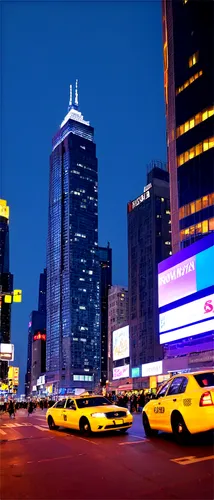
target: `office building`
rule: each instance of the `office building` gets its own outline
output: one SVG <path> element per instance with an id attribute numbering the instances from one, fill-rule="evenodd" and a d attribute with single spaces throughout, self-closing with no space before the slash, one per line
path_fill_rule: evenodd
<path id="1" fill-rule="evenodd" d="M 128 274 L 129 308 L 130 350 L 131 364 L 132 368 L 138 367 L 145 363 L 153 362 L 162 358 L 162 349 L 159 344 L 158 313 L 158 288 L 157 267 L 159 262 L 171 255 L 171 223 L 169 191 L 169 175 L 163 163 L 159 162 L 152 162 L 148 168 L 147 179 L 147 184 L 142 193 L 134 200 L 129 202 L 127 207 L 128 215 Z"/>
<path id="2" fill-rule="evenodd" d="M 162 0 L 163 11 L 164 75 L 165 100 L 166 106 L 168 163 L 170 176 L 171 219 L 172 223 L 172 247 L 174 253 L 214 230 L 214 83 L 213 60 L 214 32 L 213 28 L 214 10 L 214 5 L 213 1 L 171 0 Z"/>
<path id="3" fill-rule="evenodd" d="M 46 268 L 43 273 L 40 274 L 39 286 L 38 301 L 38 310 L 32 311 L 29 318 L 28 329 L 28 338 L 27 361 L 27 369 L 25 377 L 25 395 L 28 396 L 31 394 L 33 385 L 32 380 L 32 369 L 34 361 L 32 357 L 33 341 L 35 335 L 39 332 L 46 334 Z M 42 362 L 40 360 L 40 365 Z"/>
<path id="4" fill-rule="evenodd" d="M 110 247 L 109 242 L 107 247 L 99 247 L 100 276 L 100 290 L 101 312 L 101 316 L 100 320 L 101 324 L 101 383 L 104 387 L 108 378 L 107 374 L 108 370 L 108 294 L 109 290 L 112 285 L 112 250 Z"/>
<path id="5" fill-rule="evenodd" d="M 9 270 L 9 207 L 5 200 L 0 200 L 0 343 L 10 343 L 11 337 L 11 304 L 5 302 L 4 298 L 4 294 L 8 292 L 12 292 L 13 288 L 13 276 Z M 0 361 L 0 380 L 7 380 L 8 364 L 6 361 Z"/>
<path id="6" fill-rule="evenodd" d="M 45 329 L 43 330 L 39 330 L 35 331 L 35 332 L 32 339 L 32 358 L 31 379 L 31 393 L 37 392 L 37 382 L 40 377 L 45 374 L 46 370 L 46 331 Z"/>
<path id="7" fill-rule="evenodd" d="M 47 259 L 47 349 L 46 354 L 47 382 L 53 385 L 53 389 L 57 394 L 81 388 L 92 390 L 100 381 L 100 273 L 98 251 L 98 164 L 96 156 L 96 147 L 94 139 L 94 130 L 88 121 L 84 120 L 78 105 L 78 82 L 76 81 L 74 104 L 72 98 L 72 87 L 70 87 L 70 98 L 68 112 L 53 140 L 50 165 L 49 204 Z"/>
<path id="8" fill-rule="evenodd" d="M 128 317 L 129 313 L 128 302 L 128 288 L 117 285 L 114 285 L 110 287 L 108 294 L 108 380 L 111 381 L 113 374 L 113 332 L 123 326 L 128 324 Z"/>

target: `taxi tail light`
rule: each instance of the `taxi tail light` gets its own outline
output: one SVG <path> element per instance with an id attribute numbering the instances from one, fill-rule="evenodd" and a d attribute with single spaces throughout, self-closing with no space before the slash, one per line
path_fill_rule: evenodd
<path id="1" fill-rule="evenodd" d="M 200 406 L 212 406 L 213 404 L 211 395 L 210 391 L 207 391 L 203 393 L 200 399 Z"/>

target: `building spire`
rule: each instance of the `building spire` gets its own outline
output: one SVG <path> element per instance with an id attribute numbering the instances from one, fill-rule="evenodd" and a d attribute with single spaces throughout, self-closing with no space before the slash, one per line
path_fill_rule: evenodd
<path id="1" fill-rule="evenodd" d="M 78 108 L 78 79 L 76 79 L 75 88 L 75 104 Z"/>
<path id="2" fill-rule="evenodd" d="M 72 85 L 70 85 L 70 89 L 69 104 L 69 109 L 72 105 Z"/>

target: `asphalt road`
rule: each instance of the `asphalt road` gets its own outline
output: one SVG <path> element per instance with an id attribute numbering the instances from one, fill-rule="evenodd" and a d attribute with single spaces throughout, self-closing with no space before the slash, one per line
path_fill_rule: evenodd
<path id="1" fill-rule="evenodd" d="M 15 419 L 10 420 L 7 414 L 0 417 L 1 500 L 15 500 L 19 499 L 42 500 L 138 500 L 142 499 L 155 500 L 163 499 L 202 500 L 214 500 L 214 484 L 213 480 L 214 464 L 214 452 L 210 436 L 194 439 L 191 445 L 182 447 L 177 445 L 170 435 L 161 434 L 156 438 L 149 440 L 145 438 L 141 421 L 141 415 L 135 415 L 133 426 L 126 435 L 118 433 L 93 435 L 89 438 L 84 438 L 75 432 L 68 430 L 49 431 L 45 419 L 45 413 L 40 410 L 28 418 L 25 410 L 19 410 Z"/>

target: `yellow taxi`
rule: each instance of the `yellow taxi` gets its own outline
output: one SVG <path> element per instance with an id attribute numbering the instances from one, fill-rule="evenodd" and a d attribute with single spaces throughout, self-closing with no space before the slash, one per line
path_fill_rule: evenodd
<path id="1" fill-rule="evenodd" d="M 209 431 L 214 429 L 214 370 L 208 370 L 207 371 L 184 374 L 177 374 L 164 384 L 160 388 L 155 398 L 149 401 L 145 406 L 142 413 L 143 424 L 146 436 L 150 437 L 155 435 L 159 430 L 166 432 L 173 433 L 177 441 L 181 443 L 186 441 L 189 435 L 202 432 Z"/>
<path id="2" fill-rule="evenodd" d="M 46 414 L 46 419 L 50 429 L 56 429 L 61 426 L 64 427 L 79 430 L 83 433 L 88 434 L 91 432 L 103 432 L 115 430 L 119 430 L 124 433 L 132 426 L 133 418 L 128 409 L 113 405 L 103 396 L 88 395 L 90 396 L 76 396 L 68 397 L 57 402 L 50 408 L 48 410 Z"/>

